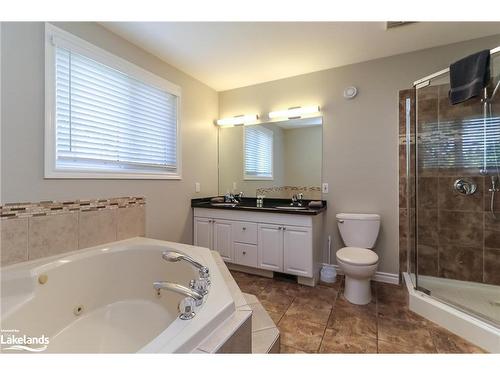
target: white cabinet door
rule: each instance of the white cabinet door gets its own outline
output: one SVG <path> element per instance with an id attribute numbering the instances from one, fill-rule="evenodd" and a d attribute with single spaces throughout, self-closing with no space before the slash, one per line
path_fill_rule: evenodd
<path id="1" fill-rule="evenodd" d="M 215 219 L 213 222 L 213 250 L 218 251 L 222 259 L 226 261 L 233 261 L 233 248 L 232 237 L 231 222 L 229 221 Z"/>
<path id="2" fill-rule="evenodd" d="M 213 250 L 212 241 L 212 220 L 207 218 L 202 218 L 194 217 L 194 245 L 196 246 L 205 247 Z"/>
<path id="3" fill-rule="evenodd" d="M 259 268 L 275 271 L 283 271 L 283 234 L 281 228 L 281 226 L 269 224 L 258 224 L 258 264 Z"/>
<path id="4" fill-rule="evenodd" d="M 312 242 L 312 237 L 311 228 L 290 226 L 284 226 L 283 234 L 284 264 L 284 272 L 291 274 L 308 277 L 312 277 L 312 263 L 313 259 Z"/>

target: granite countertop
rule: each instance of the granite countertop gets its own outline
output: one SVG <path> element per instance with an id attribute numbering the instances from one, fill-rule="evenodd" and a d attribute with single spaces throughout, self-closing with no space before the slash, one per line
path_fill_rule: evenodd
<path id="1" fill-rule="evenodd" d="M 214 197 L 208 197 L 206 198 L 197 198 L 191 200 L 191 207 L 196 208 L 206 208 L 215 209 L 234 210 L 277 213 L 300 215 L 317 215 L 326 210 L 327 206 L 327 202 L 323 200 L 323 207 L 319 208 L 309 208 L 301 210 L 296 210 L 276 208 L 278 206 L 289 206 L 291 201 L 290 199 L 281 199 L 265 198 L 263 207 L 256 207 L 256 198 L 243 198 L 240 204 L 233 207 L 229 206 L 220 206 L 214 205 L 209 201 Z M 305 207 L 309 204 L 310 200 L 302 200 Z"/>

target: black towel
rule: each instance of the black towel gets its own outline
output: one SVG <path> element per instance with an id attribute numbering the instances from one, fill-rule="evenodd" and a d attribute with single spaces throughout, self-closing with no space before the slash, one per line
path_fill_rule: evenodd
<path id="1" fill-rule="evenodd" d="M 468 56 L 450 65 L 450 87 L 449 95 L 450 103 L 454 105 L 480 95 L 483 88 L 486 87 L 490 79 L 490 50 L 484 50 Z"/>

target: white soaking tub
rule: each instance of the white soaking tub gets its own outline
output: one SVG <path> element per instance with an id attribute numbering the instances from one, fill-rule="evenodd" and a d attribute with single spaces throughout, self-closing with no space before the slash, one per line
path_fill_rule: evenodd
<path id="1" fill-rule="evenodd" d="M 8 266 L 2 269 L 1 324 L 4 341 L 7 335 L 37 337 L 44 335 L 50 340 L 44 352 L 68 353 L 173 352 L 190 352 L 218 326 L 235 311 L 234 302 L 210 251 L 206 248 L 143 238 L 134 238 L 64 254 Z M 198 278 L 198 271 L 189 264 L 183 261 L 172 263 L 163 260 L 161 255 L 164 250 L 173 250 L 187 254 L 210 269 L 211 285 L 202 305 L 196 309 L 196 316 L 190 320 L 179 319 L 178 302 L 185 297 L 163 289 L 159 297 L 153 287 L 153 281 L 171 281 L 187 286 L 190 280 Z M 12 352 L 7 344 L 1 344 L 2 352 Z M 31 347 L 41 348 L 40 344 Z"/>

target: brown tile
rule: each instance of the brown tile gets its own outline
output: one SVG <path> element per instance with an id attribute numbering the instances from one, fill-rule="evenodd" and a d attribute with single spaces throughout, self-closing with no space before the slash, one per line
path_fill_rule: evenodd
<path id="1" fill-rule="evenodd" d="M 429 330 L 419 323 L 407 321 L 383 318 L 378 320 L 378 339 L 392 344 L 413 348 L 417 352 L 435 352 L 435 348 Z"/>
<path id="2" fill-rule="evenodd" d="M 306 354 L 308 353 L 303 351 L 289 346 L 281 345 L 280 348 L 280 354 Z"/>
<path id="3" fill-rule="evenodd" d="M 439 246 L 439 276 L 452 279 L 481 282 L 482 280 L 483 252 L 482 247 L 468 247 L 455 245 Z"/>
<path id="4" fill-rule="evenodd" d="M 489 284 L 500 285 L 500 248 L 495 249 L 485 248 L 484 251 L 484 269 L 483 282 Z"/>
<path id="5" fill-rule="evenodd" d="M 437 247 L 439 238 L 438 225 L 437 227 L 438 219 L 438 209 L 418 209 L 418 243 L 425 245 L 433 246 Z"/>
<path id="6" fill-rule="evenodd" d="M 317 301 L 317 303 L 321 303 L 332 306 L 335 302 L 338 292 L 338 288 L 342 285 L 340 281 L 332 287 L 325 286 L 319 285 L 313 288 L 308 286 L 301 286 L 301 287 L 295 297 L 301 298 L 305 298 L 311 300 Z"/>
<path id="7" fill-rule="evenodd" d="M 484 212 L 484 246 L 490 248 L 495 248 L 500 249 L 500 211 L 498 214 L 498 219 L 494 219 L 490 212 Z"/>
<path id="8" fill-rule="evenodd" d="M 104 210 L 81 212 L 79 214 L 79 228 L 78 247 L 81 249 L 115 241 L 117 238 L 116 209 L 106 209 Z"/>
<path id="9" fill-rule="evenodd" d="M 297 320 L 286 317 L 281 319 L 278 327 L 281 335 L 281 343 L 286 346 L 290 346 L 306 352 L 314 352 L 319 349 L 325 329 L 325 325 L 304 321 Z"/>
<path id="10" fill-rule="evenodd" d="M 324 337 L 321 343 L 320 353 L 377 353 L 377 342 L 376 338 L 359 335 L 352 336 L 335 329 L 326 329 Z"/>
<path id="11" fill-rule="evenodd" d="M 273 288 L 271 283 L 263 289 L 258 292 L 257 296 L 262 305 L 264 306 L 267 311 L 273 311 L 277 313 L 284 313 L 288 308 L 291 304 L 294 298 L 282 293 L 279 288 Z"/>
<path id="12" fill-rule="evenodd" d="M 399 182 L 399 208 L 401 209 L 406 208 L 407 202 L 407 197 L 408 193 L 407 188 L 407 178 L 405 175 L 401 175 L 401 171 L 400 173 Z"/>
<path id="13" fill-rule="evenodd" d="M 116 213 L 117 227 L 117 239 L 120 240 L 138 236 L 145 236 L 145 206 L 135 206 L 133 207 L 119 208 Z"/>
<path id="14" fill-rule="evenodd" d="M 483 213 L 478 211 L 478 213 L 454 211 L 445 211 L 441 210 L 439 213 L 439 238 L 440 244 L 456 244 L 462 246 L 482 247 L 483 243 Z"/>
<path id="15" fill-rule="evenodd" d="M 454 176 L 452 177 L 439 177 L 439 208 L 441 209 L 457 211 L 483 211 L 483 206 L 482 208 L 484 185 L 484 179 L 480 176 L 468 176 L 465 178 L 477 184 L 477 189 L 475 193 L 471 195 L 464 195 L 457 192 L 453 187 L 455 180 L 463 176 Z M 437 192 L 436 186 L 434 187 Z"/>
<path id="16" fill-rule="evenodd" d="M 434 276 L 438 276 L 438 246 L 418 245 L 418 252 L 417 256 L 418 260 L 418 271 L 420 275 Z"/>
<path id="17" fill-rule="evenodd" d="M 271 318 L 275 324 L 276 325 L 278 325 L 280 320 L 281 320 L 284 315 L 284 313 L 282 312 L 278 312 L 271 310 L 266 310 Z"/>
<path id="18" fill-rule="evenodd" d="M 470 343 L 458 336 L 442 328 L 439 327 L 430 331 L 434 343 L 438 353 L 485 353 L 482 349 Z"/>
<path id="19" fill-rule="evenodd" d="M 406 346 L 399 344 L 395 344 L 395 343 L 378 340 L 378 353 L 385 354 L 417 354 L 432 353 L 436 353 L 436 351 L 426 347 L 416 346 Z"/>
<path id="20" fill-rule="evenodd" d="M 321 301 L 316 299 L 310 300 L 312 299 L 297 297 L 293 302 L 286 312 L 285 314 L 285 318 L 289 318 L 301 320 L 306 320 L 311 322 L 318 323 L 324 325 L 327 323 L 332 309 L 332 305 Z"/>
<path id="21" fill-rule="evenodd" d="M 417 182 L 417 194 L 419 202 L 419 208 L 433 209 L 437 208 L 438 204 L 438 177 L 418 177 Z"/>
<path id="22" fill-rule="evenodd" d="M 376 337 L 377 324 L 376 323 L 376 303 L 372 302 L 366 305 L 354 305 L 347 301 L 344 296 L 339 296 L 335 304 L 329 319 L 327 327 L 330 328 L 338 327 L 339 330 L 344 330 L 351 335 L 356 334 L 362 334 Z"/>

